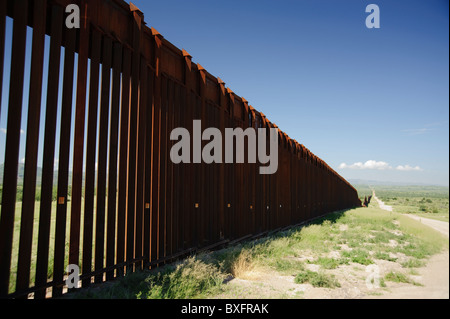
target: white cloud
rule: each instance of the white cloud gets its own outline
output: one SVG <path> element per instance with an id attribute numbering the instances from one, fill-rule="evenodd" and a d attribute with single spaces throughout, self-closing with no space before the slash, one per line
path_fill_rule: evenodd
<path id="1" fill-rule="evenodd" d="M 364 163 L 360 162 L 358 162 L 351 164 L 341 163 L 339 167 L 341 169 L 362 169 L 381 170 L 392 169 L 392 168 L 388 163 L 381 161 L 369 160 Z"/>
<path id="2" fill-rule="evenodd" d="M 413 167 L 409 165 L 398 165 L 396 168 L 396 170 L 405 171 L 422 171 L 423 169 L 418 166 Z"/>
<path id="3" fill-rule="evenodd" d="M 400 171 L 423 171 L 423 169 L 418 166 L 414 166 L 414 167 L 407 164 L 405 165 L 399 165 L 394 168 L 388 163 L 383 161 L 367 160 L 369 161 L 363 162 L 365 163 L 360 162 L 356 162 L 352 164 L 341 163 L 339 166 L 339 169 L 346 169 L 369 170 L 390 170 L 394 169 Z"/>
<path id="4" fill-rule="evenodd" d="M 25 158 L 22 158 L 20 161 L 21 164 L 24 164 L 25 162 Z"/>

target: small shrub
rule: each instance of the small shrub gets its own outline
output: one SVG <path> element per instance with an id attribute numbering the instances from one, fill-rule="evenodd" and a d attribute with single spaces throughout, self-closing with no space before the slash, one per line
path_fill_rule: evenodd
<path id="1" fill-rule="evenodd" d="M 388 253 L 377 251 L 379 252 L 376 252 L 374 256 L 375 256 L 376 259 L 385 260 L 393 262 L 394 262 L 398 259 L 395 257 L 391 257 Z"/>
<path id="2" fill-rule="evenodd" d="M 320 265 L 322 268 L 327 269 L 334 269 L 341 265 L 349 263 L 347 258 L 337 258 L 339 259 L 333 258 L 323 257 L 319 257 L 319 258 L 312 262 L 312 263 Z"/>
<path id="3" fill-rule="evenodd" d="M 273 267 L 278 271 L 282 273 L 290 273 L 298 271 L 304 270 L 304 266 L 302 262 L 295 260 L 283 258 L 283 259 L 276 260 L 274 264 L 268 264 Z"/>
<path id="4" fill-rule="evenodd" d="M 402 283 L 409 283 L 410 281 L 410 280 L 407 276 L 402 273 L 395 272 L 391 271 L 392 272 L 387 273 L 384 278 L 387 281 Z"/>
<path id="5" fill-rule="evenodd" d="M 233 263 L 231 267 L 231 272 L 234 277 L 243 278 L 245 277 L 247 273 L 251 272 L 254 268 L 254 264 L 252 260 L 252 255 L 250 251 L 246 249 L 243 249 L 239 255 Z"/>
<path id="6" fill-rule="evenodd" d="M 321 272 L 316 272 L 308 270 L 305 271 L 300 273 L 295 277 L 295 278 L 294 282 L 299 284 L 306 283 L 310 283 L 313 287 L 332 288 L 340 287 L 340 283 L 335 279 L 333 275 L 326 275 L 325 273 Z"/>
<path id="7" fill-rule="evenodd" d="M 387 281 L 395 282 L 400 283 L 405 283 L 412 284 L 417 286 L 421 286 L 423 285 L 414 281 L 410 278 L 404 274 L 402 273 L 392 271 L 388 273 L 387 273 L 384 278 Z"/>
<path id="8" fill-rule="evenodd" d="M 160 272 L 155 276 L 151 276 L 145 279 L 149 288 L 147 294 L 143 293 L 141 297 L 153 299 L 167 298 L 172 299 L 183 299 L 197 297 L 205 293 L 214 288 L 220 287 L 225 277 L 216 266 L 206 263 L 192 256 L 181 263 L 172 271 L 165 274 Z"/>
<path id="9" fill-rule="evenodd" d="M 366 250 L 360 249 L 354 249 L 351 251 L 347 251 L 343 252 L 342 256 L 345 257 L 349 258 L 351 262 L 358 263 L 364 265 L 368 265 L 373 263 L 373 261 L 369 258 L 369 254 Z"/>
<path id="10" fill-rule="evenodd" d="M 425 262 L 422 260 L 415 258 L 410 258 L 405 262 L 401 263 L 402 267 L 407 268 L 416 268 L 421 267 L 425 265 Z"/>

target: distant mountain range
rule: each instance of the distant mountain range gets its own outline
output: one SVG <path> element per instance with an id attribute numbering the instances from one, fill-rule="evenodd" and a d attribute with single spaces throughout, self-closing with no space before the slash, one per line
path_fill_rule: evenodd
<path id="1" fill-rule="evenodd" d="M 441 185 L 422 183 L 410 183 L 402 182 L 382 181 L 371 180 L 355 179 L 348 179 L 348 182 L 352 184 L 353 185 L 375 185 L 396 186 L 431 186 L 450 187 L 447 185 Z"/>
<path id="2" fill-rule="evenodd" d="M 18 185 L 23 185 L 24 173 L 25 164 L 21 163 L 19 163 L 18 170 Z M 40 184 L 42 179 L 42 169 L 41 167 L 37 167 L 36 174 L 36 181 L 39 185 Z M 0 180 L 3 184 L 4 165 L 3 162 L 1 165 L 0 163 Z M 58 171 L 56 169 L 53 173 L 53 185 L 56 185 L 58 175 Z M 69 182 L 71 181 L 72 177 L 72 172 L 69 172 Z"/>
<path id="3" fill-rule="evenodd" d="M 348 179 L 348 182 L 354 185 L 374 185 L 397 186 L 433 186 L 450 187 L 447 185 L 440 185 L 421 183 L 410 183 L 386 181 L 367 180 L 361 179 Z M 19 163 L 18 170 L 18 185 L 23 185 L 24 171 L 25 166 L 23 163 Z M 42 167 L 37 167 L 36 177 L 37 179 L 37 183 L 41 183 L 42 173 Z M 4 163 L 0 164 L 0 181 L 3 182 Z M 54 180 L 53 184 L 56 185 L 58 173 L 56 169 L 53 174 L 53 178 Z M 69 183 L 72 179 L 72 172 L 69 172 Z"/>

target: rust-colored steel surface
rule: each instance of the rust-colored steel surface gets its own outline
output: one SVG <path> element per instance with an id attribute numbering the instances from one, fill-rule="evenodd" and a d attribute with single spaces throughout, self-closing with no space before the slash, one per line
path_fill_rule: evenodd
<path id="1" fill-rule="evenodd" d="M 1 107 L 7 115 L 7 127 L 4 153 L 0 219 L 0 298 L 46 298 L 60 296 L 66 292 L 67 264 L 79 265 L 82 287 L 116 278 L 138 269 L 155 267 L 200 250 L 211 249 L 301 223 L 334 211 L 362 205 L 355 189 L 344 179 L 304 146 L 283 132 L 263 114 L 252 107 L 246 99 L 237 95 L 220 79 L 210 74 L 199 64 L 193 63 L 191 55 L 168 42 L 157 30 L 146 26 L 143 13 L 134 5 L 118 0 L 0 0 L 0 100 L 9 102 Z M 278 171 L 270 175 L 260 174 L 257 163 L 211 163 L 198 162 L 174 164 L 170 159 L 170 150 L 175 142 L 170 139 L 170 132 L 177 127 L 184 127 L 194 136 L 193 119 L 200 119 L 203 127 L 217 127 L 224 136 L 226 128 L 278 128 Z M 70 4 L 78 4 L 81 16 L 79 28 L 67 29 L 65 7 Z M 19 160 L 20 142 L 25 145 L 25 159 Z M 2 76 L 6 63 L 10 63 L 9 79 Z M 9 89 L 1 91 L 2 83 L 9 83 Z"/>

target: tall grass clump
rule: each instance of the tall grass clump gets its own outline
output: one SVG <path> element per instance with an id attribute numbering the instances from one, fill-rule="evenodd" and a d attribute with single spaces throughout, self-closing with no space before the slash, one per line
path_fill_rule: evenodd
<path id="1" fill-rule="evenodd" d="M 225 277 L 215 265 L 207 263 L 192 256 L 176 266 L 175 270 L 165 274 L 158 273 L 156 276 L 149 276 L 146 280 L 148 283 L 149 291 L 138 296 L 150 299 L 181 299 L 201 297 L 210 292 L 220 287 L 224 281 Z"/>
<path id="2" fill-rule="evenodd" d="M 335 279 L 333 275 L 328 275 L 322 272 L 316 272 L 309 270 L 300 273 L 295 277 L 294 282 L 300 284 L 306 283 L 310 283 L 313 287 L 332 288 L 341 287 L 340 283 Z"/>
<path id="3" fill-rule="evenodd" d="M 219 291 L 223 283 L 226 276 L 221 272 L 217 266 L 206 261 L 201 257 L 190 257 L 179 263 L 174 265 L 169 265 L 154 271 L 138 271 L 130 274 L 119 280 L 101 288 L 102 289 L 90 288 L 74 295 L 73 298 L 99 298 L 103 299 L 107 298 L 134 299 L 187 299 L 202 298 L 212 293 Z"/>

